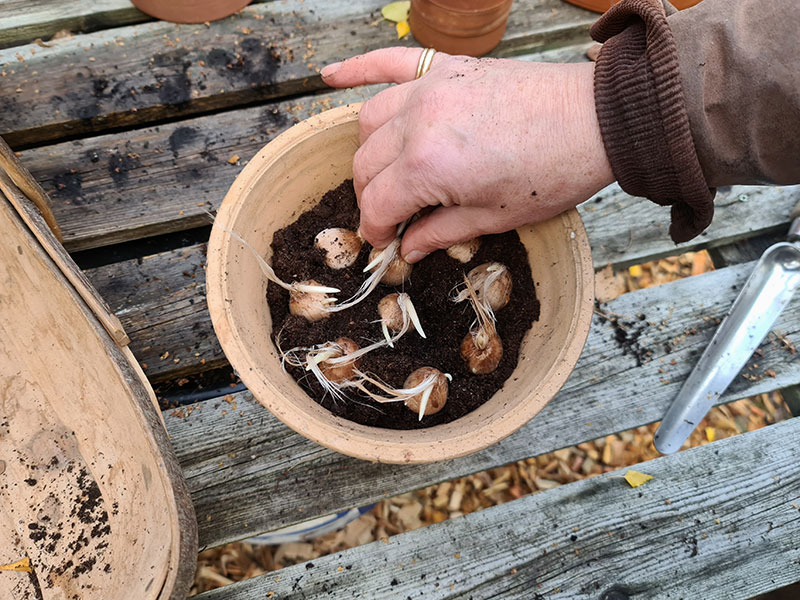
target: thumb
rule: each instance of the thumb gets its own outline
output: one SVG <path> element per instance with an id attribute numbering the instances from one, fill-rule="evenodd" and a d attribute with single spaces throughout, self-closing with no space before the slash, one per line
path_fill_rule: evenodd
<path id="1" fill-rule="evenodd" d="M 331 64 L 322 69 L 321 74 L 324 82 L 332 87 L 338 88 L 353 87 L 367 84 L 380 83 L 405 83 L 415 79 L 416 71 L 423 49 L 419 48 L 393 47 L 380 49 L 348 59 L 342 62 Z M 434 57 L 434 64 L 447 55 L 438 52 Z"/>
<path id="2" fill-rule="evenodd" d="M 407 262 L 413 263 L 417 262 L 435 250 L 448 248 L 454 244 L 473 238 L 488 232 L 480 224 L 487 221 L 485 209 L 478 207 L 456 206 L 444 207 L 440 206 L 410 225 L 403 237 L 401 248 L 401 254 Z"/>

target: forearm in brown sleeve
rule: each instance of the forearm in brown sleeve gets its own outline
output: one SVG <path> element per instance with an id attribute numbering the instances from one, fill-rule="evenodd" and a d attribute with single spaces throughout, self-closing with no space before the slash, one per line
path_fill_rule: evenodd
<path id="1" fill-rule="evenodd" d="M 683 95 L 680 70 L 675 44 L 662 3 L 658 0 L 623 0 L 614 6 L 592 27 L 591 34 L 598 41 L 605 42 L 596 61 L 594 86 L 596 110 L 606 152 L 614 174 L 622 189 L 632 195 L 646 197 L 660 205 L 671 205 L 670 235 L 675 242 L 687 241 L 700 233 L 710 224 L 713 214 L 713 192 L 706 183 L 694 145 Z"/>
<path id="2" fill-rule="evenodd" d="M 624 191 L 649 198 L 657 203 L 672 206 L 671 237 L 677 242 L 691 239 L 708 226 L 713 215 L 713 186 L 737 183 L 800 183 L 800 101 L 799 70 L 791 74 L 790 63 L 800 46 L 796 33 L 798 16 L 795 0 L 705 0 L 693 8 L 667 17 L 659 0 L 624 0 L 610 10 L 592 27 L 593 38 L 605 42 L 595 69 L 595 99 L 604 143 L 613 171 Z"/>
<path id="3" fill-rule="evenodd" d="M 765 183 L 786 184 L 800 183 L 800 2 L 796 0 L 704 0 L 697 6 L 670 16 L 668 22 L 675 40 L 686 108 L 696 149 L 705 178 L 710 186 L 744 183 L 755 184 Z"/>

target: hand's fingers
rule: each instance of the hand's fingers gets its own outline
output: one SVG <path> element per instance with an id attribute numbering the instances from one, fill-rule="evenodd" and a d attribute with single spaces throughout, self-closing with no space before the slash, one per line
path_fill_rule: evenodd
<path id="1" fill-rule="evenodd" d="M 395 238 L 397 225 L 429 204 L 414 192 L 414 188 L 407 180 L 408 169 L 399 158 L 374 177 L 362 192 L 360 206 L 361 210 L 360 233 L 372 245 L 377 248 L 384 248 Z"/>
<path id="2" fill-rule="evenodd" d="M 491 232 L 486 230 L 487 216 L 487 210 L 481 207 L 457 206 L 446 207 L 440 206 L 427 215 L 412 223 L 402 238 L 401 254 L 407 261 L 412 263 L 417 262 L 435 250 L 447 248 L 457 243 Z"/>
<path id="3" fill-rule="evenodd" d="M 398 113 L 407 100 L 410 90 L 410 84 L 403 84 L 385 89 L 363 104 L 359 116 L 360 141 L 362 145 L 371 134 L 380 128 Z"/>
<path id="4" fill-rule="evenodd" d="M 418 63 L 423 50 L 418 48 L 392 47 L 377 50 L 326 66 L 321 72 L 323 80 L 330 86 L 339 88 L 356 86 L 375 83 L 403 83 L 414 80 Z M 433 66 L 446 55 L 438 52 L 434 57 Z"/>
<path id="5" fill-rule="evenodd" d="M 360 208 L 364 188 L 382 171 L 401 156 L 403 146 L 402 131 L 402 126 L 399 119 L 392 119 L 372 134 L 359 148 L 355 154 L 353 161 L 353 177 L 354 187 Z"/>

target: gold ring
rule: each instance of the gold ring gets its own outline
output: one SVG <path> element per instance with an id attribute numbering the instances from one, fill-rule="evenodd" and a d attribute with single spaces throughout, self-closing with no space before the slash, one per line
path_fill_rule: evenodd
<path id="1" fill-rule="evenodd" d="M 415 79 L 418 79 L 428 72 L 430 70 L 432 63 L 436 50 L 432 48 L 425 48 L 422 52 L 417 66 Z"/>

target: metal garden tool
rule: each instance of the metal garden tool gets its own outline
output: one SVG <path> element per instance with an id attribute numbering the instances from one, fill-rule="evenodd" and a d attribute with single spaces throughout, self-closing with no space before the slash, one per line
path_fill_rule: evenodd
<path id="1" fill-rule="evenodd" d="M 654 437 L 654 445 L 659 452 L 666 454 L 676 452 L 730 384 L 769 332 L 773 324 L 790 300 L 795 290 L 800 284 L 800 202 L 792 212 L 792 223 L 786 241 L 774 244 L 764 252 L 734 303 L 729 314 L 721 324 L 664 418 Z"/>

